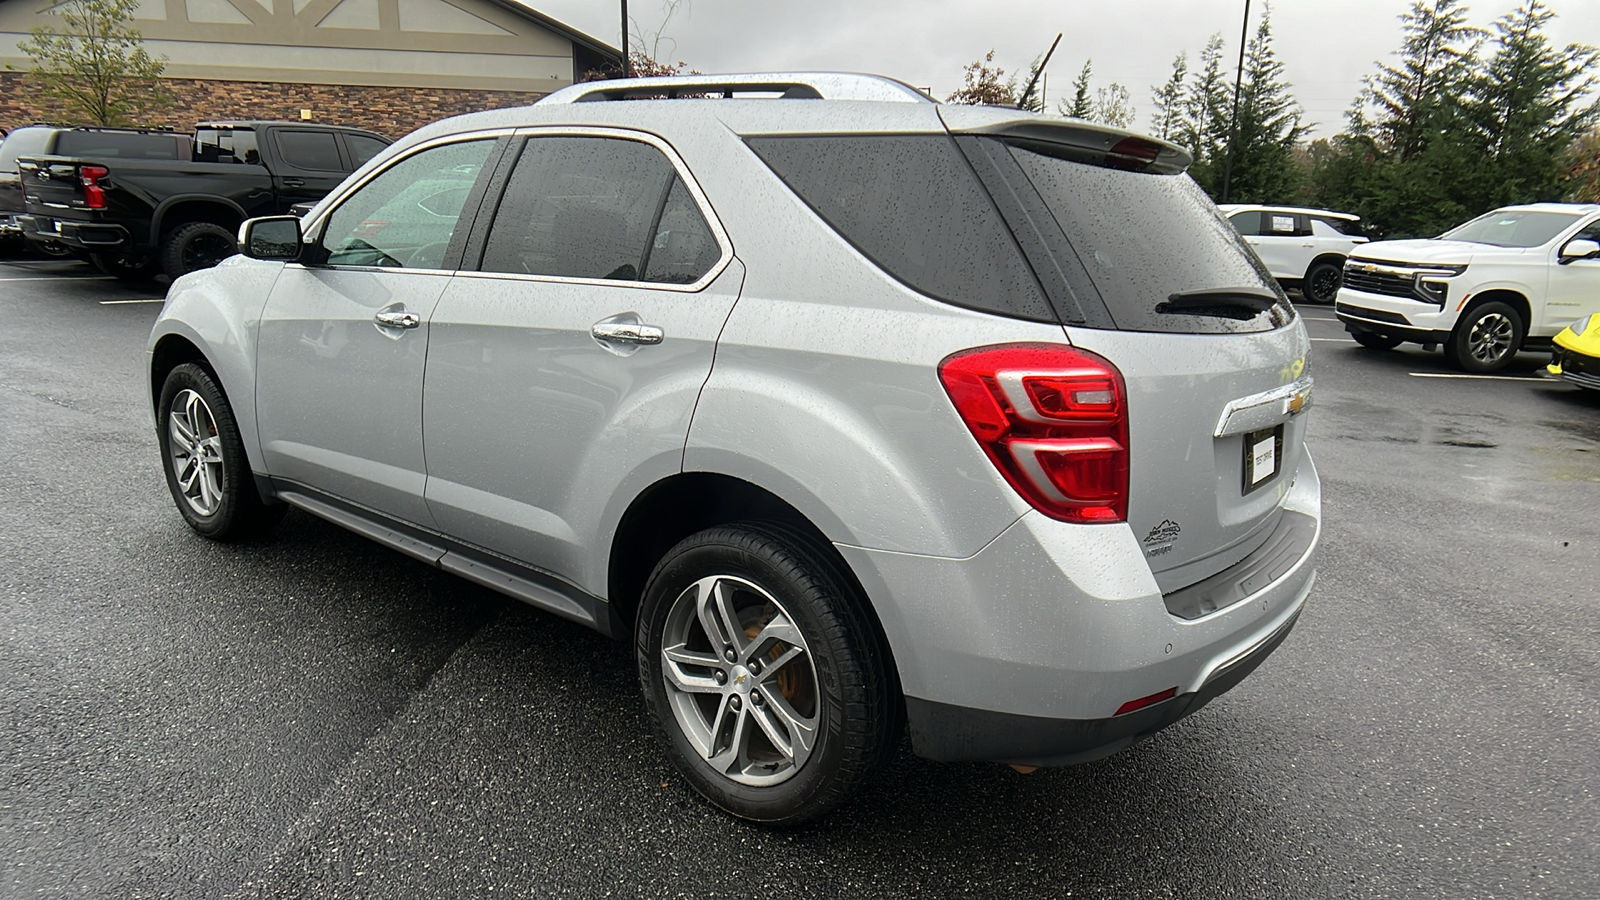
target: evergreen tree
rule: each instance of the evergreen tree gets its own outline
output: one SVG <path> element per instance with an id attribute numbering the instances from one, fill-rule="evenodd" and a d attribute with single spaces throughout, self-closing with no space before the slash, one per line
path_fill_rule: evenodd
<path id="1" fill-rule="evenodd" d="M 1398 65 L 1381 64 L 1375 77 L 1369 77 L 1352 126 L 1365 128 L 1370 121 L 1370 133 L 1391 152 L 1398 163 L 1423 151 L 1430 136 L 1449 127 L 1442 119 L 1452 116 L 1455 101 L 1461 94 L 1472 57 L 1472 43 L 1483 36 L 1482 30 L 1466 24 L 1466 9 L 1456 0 L 1415 0 L 1409 12 L 1401 15 L 1404 35 Z M 1362 108 L 1370 107 L 1374 113 L 1369 118 Z"/>
<path id="2" fill-rule="evenodd" d="M 1016 107 L 1022 110 L 1040 113 L 1045 112 L 1045 104 L 1041 89 L 1042 85 L 1041 70 L 1046 57 L 1042 54 L 1030 64 L 1027 78 L 1024 82 L 1022 91 L 1018 95 L 1016 99 Z"/>
<path id="3" fill-rule="evenodd" d="M 1187 54 L 1180 52 L 1174 60 L 1172 73 L 1167 82 L 1158 87 L 1152 87 L 1152 103 L 1155 110 L 1151 119 L 1151 130 L 1154 136 L 1168 140 L 1176 139 L 1181 129 L 1184 113 L 1184 83 L 1187 73 Z"/>
<path id="4" fill-rule="evenodd" d="M 1254 36 L 1247 45 L 1243 84 L 1234 129 L 1234 152 L 1228 199 L 1239 202 L 1287 203 L 1298 199 L 1299 179 L 1293 151 L 1307 129 L 1301 119 L 1301 109 L 1289 92 L 1290 85 L 1282 80 L 1283 64 L 1276 57 L 1271 44 L 1270 7 L 1264 9 Z"/>
<path id="5" fill-rule="evenodd" d="M 1058 111 L 1064 116 L 1082 119 L 1091 119 L 1094 112 L 1094 104 L 1090 86 L 1092 59 L 1088 59 L 1085 63 L 1080 73 L 1073 83 L 1074 93 L 1070 103 L 1064 101 L 1058 104 Z"/>
<path id="6" fill-rule="evenodd" d="M 1600 64 L 1600 50 L 1584 45 L 1552 46 L 1542 29 L 1556 15 L 1538 0 L 1531 0 L 1495 22 L 1492 55 L 1472 79 L 1464 111 L 1473 131 L 1470 157 L 1479 173 L 1475 190 L 1489 207 L 1517 202 L 1559 199 L 1562 194 L 1561 160 L 1565 152 L 1600 116 L 1600 102 L 1581 105 L 1600 80 L 1595 71 Z"/>
<path id="7" fill-rule="evenodd" d="M 1215 197 L 1220 191 L 1230 120 L 1230 91 L 1227 77 L 1223 69 L 1224 42 L 1220 34 L 1214 34 L 1200 53 L 1198 70 L 1191 71 L 1183 105 L 1184 115 L 1176 139 L 1190 150 L 1195 160 L 1189 171 L 1194 180 Z"/>

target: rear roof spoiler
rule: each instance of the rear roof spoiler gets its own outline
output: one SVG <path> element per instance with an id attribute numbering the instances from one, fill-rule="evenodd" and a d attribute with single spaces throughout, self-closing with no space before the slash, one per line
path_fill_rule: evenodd
<path id="1" fill-rule="evenodd" d="M 1058 146 L 1083 155 L 1088 161 L 1103 165 L 1166 174 L 1182 173 L 1194 160 L 1188 151 L 1170 142 L 1083 120 L 1055 118 L 996 108 L 962 108 L 942 105 L 939 112 L 952 134 L 989 135 L 1013 140 Z"/>
<path id="2" fill-rule="evenodd" d="M 538 105 L 546 105 L 638 99 L 674 99 L 682 97 L 716 97 L 733 98 L 741 94 L 778 94 L 780 99 L 816 99 L 891 102 L 935 103 L 932 98 L 907 84 L 882 76 L 851 73 L 763 73 L 754 74 L 695 75 L 624 79 L 581 83 L 559 90 L 538 101 Z"/>

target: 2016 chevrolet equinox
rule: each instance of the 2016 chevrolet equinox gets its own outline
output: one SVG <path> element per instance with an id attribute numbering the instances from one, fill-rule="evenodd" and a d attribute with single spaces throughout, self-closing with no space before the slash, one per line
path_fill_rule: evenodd
<path id="1" fill-rule="evenodd" d="M 1060 765 L 1100 758 L 1162 729 L 1237 683 L 1285 638 L 1311 591 L 1320 521 L 1320 483 L 1303 440 L 1310 389 L 1307 333 L 1280 289 L 1189 177 L 1181 148 L 1102 126 L 1003 109 L 942 106 L 890 79 L 839 73 L 647 79 L 574 85 L 529 107 L 472 114 L 429 125 L 385 150 L 303 218 L 252 219 L 240 230 L 242 256 L 176 281 L 150 339 L 150 386 L 166 475 L 178 509 L 197 532 L 220 541 L 265 533 L 288 505 L 321 516 L 413 557 L 634 643 L 643 694 L 675 763 L 702 794 L 735 816 L 794 823 L 823 814 L 871 777 L 907 726 L 916 752 L 934 760 Z"/>

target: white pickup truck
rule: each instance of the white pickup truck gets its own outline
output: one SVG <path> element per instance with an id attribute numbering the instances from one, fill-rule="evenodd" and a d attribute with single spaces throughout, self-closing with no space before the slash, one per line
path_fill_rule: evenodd
<path id="1" fill-rule="evenodd" d="M 1494 372 L 1511 364 L 1518 350 L 1548 347 L 1553 336 L 1582 316 L 1600 312 L 1600 205 L 1542 203 L 1496 209 L 1432 239 L 1372 242 L 1354 249 L 1347 260 L 1335 312 L 1357 342 L 1371 349 L 1391 349 L 1409 340 L 1429 348 L 1441 344 L 1448 359 L 1465 372 Z"/>

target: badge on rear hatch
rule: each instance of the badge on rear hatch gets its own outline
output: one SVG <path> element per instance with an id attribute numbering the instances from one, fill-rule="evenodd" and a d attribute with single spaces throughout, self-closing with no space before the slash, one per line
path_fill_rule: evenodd
<path id="1" fill-rule="evenodd" d="M 1143 541 L 1148 555 L 1152 556 L 1165 554 L 1171 550 L 1177 537 L 1181 532 L 1181 525 L 1169 519 L 1165 519 L 1151 530 Z"/>

